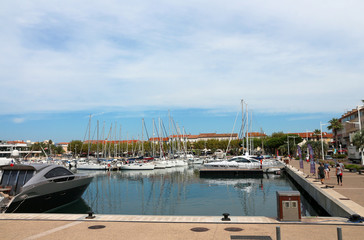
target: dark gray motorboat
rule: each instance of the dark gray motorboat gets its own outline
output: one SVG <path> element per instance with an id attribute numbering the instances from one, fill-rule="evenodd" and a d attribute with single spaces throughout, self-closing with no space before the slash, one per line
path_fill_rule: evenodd
<path id="1" fill-rule="evenodd" d="M 35 213 L 44 212 L 72 202 L 80 198 L 91 182 L 93 177 L 83 174 L 74 174 L 66 168 L 60 165 L 38 164 L 23 165 L 23 164 L 13 164 L 5 166 L 1 166 L 2 175 L 0 183 L 0 204 L 1 212 L 11 213 L 15 212 L 28 213 Z"/>

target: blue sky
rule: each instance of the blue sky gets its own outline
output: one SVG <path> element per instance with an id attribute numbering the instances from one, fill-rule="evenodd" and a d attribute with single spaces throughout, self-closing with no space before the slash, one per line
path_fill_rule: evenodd
<path id="1" fill-rule="evenodd" d="M 244 99 L 253 114 L 253 130 L 269 133 L 278 131 L 295 132 L 319 129 L 321 123 L 337 117 L 359 104 L 364 97 L 364 16 L 362 12 L 364 5 L 363 1 L 306 1 L 294 2 L 286 0 L 268 1 L 230 1 L 226 2 L 210 0 L 178 1 L 79 1 L 5 1 L 0 10 L 0 50 L 1 54 L 0 63 L 0 139 L 11 140 L 19 139 L 37 141 L 52 139 L 57 142 L 83 138 L 88 121 L 88 115 L 93 114 L 93 128 L 98 120 L 108 129 L 112 123 L 122 127 L 122 136 L 136 139 L 141 133 L 141 119 L 145 118 L 148 131 L 152 132 L 152 119 L 168 122 L 168 109 L 180 127 L 192 134 L 207 132 L 232 132 L 236 113 L 241 109 L 240 100 Z"/>

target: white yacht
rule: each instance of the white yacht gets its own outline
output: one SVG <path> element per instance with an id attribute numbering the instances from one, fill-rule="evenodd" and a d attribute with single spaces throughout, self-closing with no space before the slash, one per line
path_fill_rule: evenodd
<path id="1" fill-rule="evenodd" d="M 77 162 L 76 166 L 77 170 L 108 170 L 111 168 L 111 164 L 104 161 L 98 162 L 97 159 L 90 160 L 88 161 L 83 159 L 78 161 Z"/>
<path id="2" fill-rule="evenodd" d="M 253 159 L 247 156 L 237 156 L 227 160 L 219 161 L 204 163 L 204 166 L 207 167 L 231 167 L 238 168 L 255 169 L 260 168 L 261 164 L 260 161 Z"/>
<path id="3" fill-rule="evenodd" d="M 206 167 L 215 167 L 230 168 L 228 167 L 235 168 L 256 169 L 263 169 L 264 172 L 271 173 L 275 173 L 281 171 L 279 170 L 285 166 L 281 163 L 281 162 L 274 159 L 263 159 L 259 160 L 255 159 L 250 155 L 245 155 L 243 156 L 236 156 L 228 160 L 217 161 L 213 162 L 204 163 L 205 168 Z"/>
<path id="4" fill-rule="evenodd" d="M 133 163 L 127 163 L 120 166 L 120 170 L 153 170 L 155 167 L 156 166 L 152 163 L 141 163 L 135 162 Z"/>

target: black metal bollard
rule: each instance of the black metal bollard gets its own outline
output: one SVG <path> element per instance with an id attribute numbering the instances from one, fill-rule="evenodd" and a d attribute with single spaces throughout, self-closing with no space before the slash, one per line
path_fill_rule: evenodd
<path id="1" fill-rule="evenodd" d="M 277 226 L 276 229 L 276 240 L 281 240 L 281 235 L 280 226 Z"/>
<path id="2" fill-rule="evenodd" d="M 86 219 L 92 219 L 96 217 L 94 215 L 93 217 L 93 212 L 91 211 L 88 212 L 88 217 L 87 215 Z"/>
<path id="3" fill-rule="evenodd" d="M 228 213 L 224 213 L 221 215 L 225 216 L 220 220 L 225 221 L 230 221 L 231 219 L 229 217 L 230 214 Z"/>
<path id="4" fill-rule="evenodd" d="M 341 227 L 337 227 L 337 232 L 338 240 L 342 240 L 342 231 Z"/>

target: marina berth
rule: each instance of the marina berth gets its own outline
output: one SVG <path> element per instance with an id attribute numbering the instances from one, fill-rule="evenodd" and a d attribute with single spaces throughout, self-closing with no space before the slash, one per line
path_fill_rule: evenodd
<path id="1" fill-rule="evenodd" d="M 44 212 L 59 207 L 72 202 L 80 198 L 91 182 L 93 177 L 83 174 L 75 174 L 64 167 L 59 165 L 39 164 L 12 164 L 10 165 L 0 167 L 2 174 L 0 185 L 0 204 L 1 212 L 11 213 L 16 212 L 31 212 L 29 213 Z"/>

